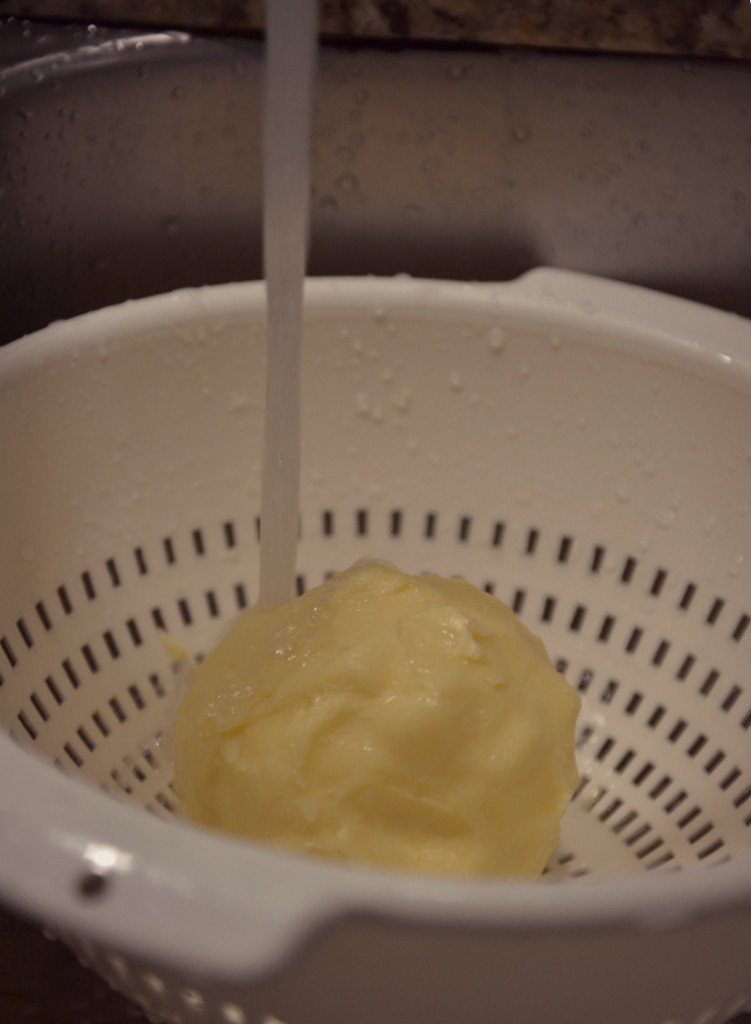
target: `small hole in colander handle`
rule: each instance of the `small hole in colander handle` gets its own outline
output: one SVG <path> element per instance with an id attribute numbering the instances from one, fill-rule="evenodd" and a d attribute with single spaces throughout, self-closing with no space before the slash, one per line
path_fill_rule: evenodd
<path id="1" fill-rule="evenodd" d="M 88 871 L 80 875 L 76 883 L 76 891 L 79 896 L 87 900 L 94 900 L 99 899 L 106 895 L 111 883 L 110 877 L 102 872 L 94 871 Z"/>

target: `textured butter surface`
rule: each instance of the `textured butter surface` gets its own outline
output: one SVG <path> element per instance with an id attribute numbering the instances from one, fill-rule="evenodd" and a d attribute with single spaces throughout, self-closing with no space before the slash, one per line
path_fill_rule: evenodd
<path id="1" fill-rule="evenodd" d="M 533 876 L 541 872 L 557 841 L 560 818 L 575 786 L 574 733 L 579 697 L 552 667 L 543 646 L 500 601 L 464 582 L 432 576 L 409 577 L 387 564 L 362 562 L 282 608 L 257 606 L 244 615 L 196 672 L 179 710 L 174 731 L 175 783 L 186 815 L 203 824 L 293 850 L 386 867 L 446 874 Z"/>

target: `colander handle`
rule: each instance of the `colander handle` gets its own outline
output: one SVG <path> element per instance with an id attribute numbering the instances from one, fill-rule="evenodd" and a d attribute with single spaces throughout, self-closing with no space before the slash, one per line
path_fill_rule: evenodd
<path id="1" fill-rule="evenodd" d="M 0 809 L 3 821 L 4 855 L 0 860 L 0 900 L 58 932 L 83 938 L 104 949 L 165 966 L 246 978 L 277 966 L 314 921 L 331 914 L 338 902 L 326 879 L 328 866 L 293 858 L 176 822 L 164 822 L 135 807 L 117 803 L 96 789 L 66 776 L 17 747 L 8 737 L 0 736 L 0 774 L 6 781 Z"/>
<path id="2" fill-rule="evenodd" d="M 561 327 L 569 319 L 581 326 L 582 313 L 595 331 L 601 324 L 622 325 L 634 337 L 643 331 L 654 343 L 656 336 L 663 335 L 662 340 L 678 352 L 705 353 L 708 359 L 718 359 L 725 366 L 732 361 L 739 371 L 751 372 L 751 325 L 748 319 L 691 301 L 633 285 L 572 271 L 543 267 L 532 270 L 511 282 L 488 286 L 506 305 L 510 301 L 524 312 L 549 312 L 552 326 Z"/>

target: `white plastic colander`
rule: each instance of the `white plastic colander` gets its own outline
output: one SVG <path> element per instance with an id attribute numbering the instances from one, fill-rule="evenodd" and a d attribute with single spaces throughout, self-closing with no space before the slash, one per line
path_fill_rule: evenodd
<path id="1" fill-rule="evenodd" d="M 63 934 L 81 957 L 160 1020 L 233 1024 L 354 1024 L 554 1021 L 558 1024 L 709 1024 L 751 1007 L 751 645 L 748 541 L 751 524 L 751 327 L 747 321 L 631 287 L 544 269 L 499 286 L 375 279 L 308 282 L 304 370 L 302 516 L 298 583 L 302 590 L 364 554 L 392 560 L 403 569 L 464 576 L 509 603 L 536 633 L 583 698 L 578 744 L 582 779 L 546 877 L 532 884 L 419 878 L 309 860 L 202 831 L 175 820 L 167 757 L 158 739 L 170 710 L 177 645 L 199 657 L 256 594 L 264 316 L 262 284 L 220 286 L 138 301 L 52 326 L 0 352 L 0 534 L 1 896 Z"/>

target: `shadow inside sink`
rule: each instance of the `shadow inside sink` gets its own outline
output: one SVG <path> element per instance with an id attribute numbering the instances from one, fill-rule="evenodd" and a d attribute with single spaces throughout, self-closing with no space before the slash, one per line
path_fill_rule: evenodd
<path id="1" fill-rule="evenodd" d="M 751 63 L 510 51 L 324 47 L 321 56 L 315 104 L 311 274 L 409 273 L 417 276 L 489 280 L 508 279 L 535 265 L 549 264 L 636 282 L 751 316 Z M 5 144 L 0 155 L 0 341 L 8 341 L 60 317 L 177 287 L 261 277 L 260 113 L 262 50 L 259 41 L 165 33 L 5 25 L 0 32 L 0 131 Z"/>

